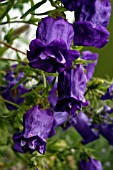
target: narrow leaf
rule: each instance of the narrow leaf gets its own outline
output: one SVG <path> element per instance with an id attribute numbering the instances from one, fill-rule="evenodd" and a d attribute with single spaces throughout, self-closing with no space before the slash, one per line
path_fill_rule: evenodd
<path id="1" fill-rule="evenodd" d="M 42 0 L 42 1 L 36 4 L 32 7 L 25 13 L 21 16 L 21 19 L 25 17 L 36 9 L 38 8 L 46 2 L 48 0 Z"/>

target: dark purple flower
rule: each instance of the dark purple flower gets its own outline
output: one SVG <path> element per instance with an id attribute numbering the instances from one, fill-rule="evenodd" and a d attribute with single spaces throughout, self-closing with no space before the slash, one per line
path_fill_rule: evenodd
<path id="1" fill-rule="evenodd" d="M 97 53 L 93 53 L 89 51 L 84 51 L 83 53 L 82 51 L 82 54 L 81 58 L 85 60 L 92 60 L 92 63 L 89 63 L 85 66 L 84 66 L 86 69 L 86 74 L 88 82 L 92 77 L 95 69 L 96 64 L 97 66 L 98 58 L 98 54 Z"/>
<path id="2" fill-rule="evenodd" d="M 87 159 L 89 160 L 81 160 L 79 163 L 79 170 L 102 170 L 102 166 L 101 162 L 92 158 Z"/>
<path id="3" fill-rule="evenodd" d="M 113 99 L 113 83 L 107 90 L 107 92 L 103 95 L 102 95 L 101 99 L 104 100 Z"/>
<path id="4" fill-rule="evenodd" d="M 107 27 L 110 19 L 111 11 L 111 5 L 109 0 L 102 0 L 104 1 L 98 0 L 93 0 L 90 5 L 86 3 L 86 4 L 84 3 L 79 12 L 78 10 L 77 13 L 75 10 L 75 16 L 77 15 L 76 21 L 89 21 L 95 24 L 95 25 L 99 25 L 105 27 Z"/>
<path id="5" fill-rule="evenodd" d="M 30 110 L 25 113 L 24 118 L 24 127 L 23 131 L 19 134 L 15 134 L 13 137 L 14 143 L 14 150 L 18 151 L 19 152 L 24 153 L 28 151 L 33 152 L 36 150 L 41 154 L 44 154 L 46 149 L 46 139 L 51 136 L 54 135 L 54 130 L 53 131 L 54 125 L 54 120 L 53 113 L 50 109 L 42 110 L 38 105 L 33 107 Z M 53 133 L 51 133 L 52 131 Z"/>
<path id="6" fill-rule="evenodd" d="M 90 2 L 92 3 L 85 3 L 78 9 L 80 10 L 75 11 L 75 15 L 74 32 L 75 30 L 74 43 L 75 45 L 92 46 L 94 46 L 98 48 L 101 48 L 106 45 L 108 41 L 109 33 L 106 29 L 106 28 L 108 25 L 110 19 L 111 11 L 111 5 L 109 0 L 94 0 Z"/>
<path id="7" fill-rule="evenodd" d="M 74 127 L 82 137 L 83 139 L 82 143 L 85 144 L 86 144 L 95 140 L 99 138 L 99 137 L 98 133 L 95 129 L 91 128 L 91 122 L 89 118 L 82 112 L 81 112 L 77 115 L 72 116 L 70 120 L 70 124 L 74 126 Z"/>
<path id="8" fill-rule="evenodd" d="M 67 70 L 62 73 L 59 74 L 58 81 L 58 88 L 57 86 L 58 92 L 58 99 L 57 103 L 55 107 L 55 111 L 70 111 L 74 112 L 77 109 L 81 109 L 82 104 L 83 105 L 87 105 L 87 103 L 84 97 L 84 93 L 86 88 L 87 79 L 85 73 L 84 75 L 84 70 L 82 66 L 83 65 L 78 65 L 77 64 L 76 69 L 71 69 Z"/>
<path id="9" fill-rule="evenodd" d="M 62 2 L 65 8 L 71 11 L 75 11 L 79 9 L 80 9 L 83 4 L 91 5 L 93 3 L 89 0 L 62 0 Z M 91 0 L 93 1 L 95 0 Z"/>
<path id="10" fill-rule="evenodd" d="M 109 32 L 102 26 L 91 23 L 93 22 L 85 21 L 76 21 L 74 24 L 74 29 L 75 33 L 74 40 L 74 44 L 80 46 L 94 46 L 98 48 L 101 48 L 105 46 L 108 42 Z"/>
<path id="11" fill-rule="evenodd" d="M 102 136 L 107 139 L 110 145 L 113 145 L 113 123 L 109 124 L 105 123 L 101 124 L 99 126 L 99 131 Z"/>
<path id="12" fill-rule="evenodd" d="M 74 31 L 72 25 L 65 20 L 61 18 L 57 19 L 57 20 L 51 17 L 47 17 L 43 19 L 42 20 L 39 25 L 36 34 L 36 39 L 32 40 L 29 47 L 31 51 L 27 51 L 27 56 L 29 61 L 30 61 L 29 65 L 33 68 L 35 68 L 43 70 L 47 72 L 57 72 L 55 71 L 61 72 L 65 70 L 65 68 L 70 68 L 72 64 L 72 61 L 78 58 L 79 56 L 79 52 L 75 50 L 69 50 L 71 44 L 74 36 Z"/>
<path id="13" fill-rule="evenodd" d="M 76 21 L 89 21 L 96 25 L 103 26 L 103 27 L 107 27 L 110 19 L 111 11 L 111 5 L 109 0 L 94 0 L 92 1 L 88 2 L 90 3 L 84 3 L 79 11 L 77 11 L 77 14 L 75 10 L 75 17 Z"/>

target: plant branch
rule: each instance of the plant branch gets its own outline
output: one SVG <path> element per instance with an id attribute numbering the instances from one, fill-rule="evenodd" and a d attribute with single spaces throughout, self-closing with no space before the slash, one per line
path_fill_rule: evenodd
<path id="1" fill-rule="evenodd" d="M 20 20 L 16 20 L 14 21 L 6 22 L 8 21 L 4 22 L 1 22 L 0 25 L 10 24 L 15 23 L 24 23 L 31 24 L 36 26 L 38 25 L 30 21 L 20 21 L 22 20 L 18 21 Z"/>
<path id="2" fill-rule="evenodd" d="M 15 103 L 11 102 L 11 101 L 0 98 L 0 101 L 2 101 L 12 105 L 18 108 L 20 107 Z"/>
<path id="3" fill-rule="evenodd" d="M 2 44 L 7 47 L 12 49 L 17 52 L 21 53 L 21 54 L 25 55 L 27 54 L 22 51 L 14 47 L 13 47 L 9 44 L 5 43 L 1 41 L 0 40 L 0 44 Z"/>
<path id="4" fill-rule="evenodd" d="M 6 58 L 0 58 L 0 60 L 8 61 L 6 60 L 10 61 L 23 63 L 27 63 L 29 62 L 19 60 Z"/>

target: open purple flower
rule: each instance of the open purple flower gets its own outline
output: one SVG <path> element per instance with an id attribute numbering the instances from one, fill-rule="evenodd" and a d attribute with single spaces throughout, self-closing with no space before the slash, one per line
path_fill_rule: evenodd
<path id="1" fill-rule="evenodd" d="M 85 144 L 86 144 L 95 140 L 99 138 L 99 134 L 96 130 L 95 132 L 95 129 L 91 128 L 91 122 L 89 118 L 82 112 L 81 112 L 77 115 L 75 115 L 71 117 L 70 122 L 71 125 L 74 126 L 74 127 L 82 137 L 83 139 L 82 143 Z"/>
<path id="2" fill-rule="evenodd" d="M 65 70 L 65 68 L 70 68 L 72 64 L 73 63 L 71 62 L 79 57 L 79 52 L 75 50 L 71 50 L 69 49 L 73 39 L 74 35 L 74 31 L 72 25 L 62 18 L 57 19 L 57 20 L 51 17 L 47 17 L 43 19 L 42 20 L 39 24 L 36 34 L 36 39 L 32 40 L 29 47 L 31 51 L 27 51 L 27 56 L 29 61 L 30 61 L 29 65 L 33 68 L 35 68 L 43 70 L 47 72 L 57 72 L 55 71 L 61 72 Z"/>
<path id="3" fill-rule="evenodd" d="M 93 0 L 91 4 L 89 3 L 85 3 L 78 9 L 80 10 L 75 11 L 75 20 L 76 20 L 74 24 L 74 32 L 75 30 L 74 43 L 75 45 L 92 46 L 94 46 L 98 48 L 101 48 L 106 45 L 108 41 L 109 33 L 106 29 L 106 28 L 108 25 L 110 19 L 111 11 L 111 5 L 109 0 L 103 0 L 105 1 L 97 0 Z"/>
<path id="4" fill-rule="evenodd" d="M 107 90 L 107 92 L 103 95 L 102 95 L 101 99 L 104 100 L 113 99 L 113 83 Z"/>
<path id="5" fill-rule="evenodd" d="M 58 99 L 57 103 L 55 107 L 55 111 L 70 111 L 74 112 L 78 109 L 82 109 L 81 108 L 82 105 L 86 105 L 88 104 L 85 99 L 84 97 L 84 93 L 86 88 L 87 79 L 85 73 L 84 75 L 84 70 L 82 66 L 83 65 L 78 65 L 77 64 L 76 69 L 71 69 L 67 70 L 62 73 L 59 74 L 58 81 L 58 88 L 57 86 L 58 92 Z"/>
<path id="6" fill-rule="evenodd" d="M 54 131 L 54 119 L 52 111 L 50 109 L 42 110 L 38 105 L 33 107 L 30 110 L 25 113 L 24 118 L 24 127 L 23 131 L 19 134 L 15 134 L 13 137 L 14 143 L 14 150 L 18 151 L 19 152 L 24 153 L 28 151 L 33 152 L 36 150 L 41 154 L 44 154 L 46 149 L 46 139 L 49 137 L 53 136 L 55 132 Z"/>
<path id="7" fill-rule="evenodd" d="M 88 82 L 92 77 L 95 69 L 96 64 L 97 66 L 98 58 L 98 54 L 97 53 L 93 53 L 89 51 L 84 51 L 83 53 L 82 51 L 82 55 L 81 58 L 85 60 L 92 60 L 92 63 L 89 63 L 85 66 L 84 66 L 86 70 L 86 74 Z"/>
<path id="8" fill-rule="evenodd" d="M 79 163 L 79 170 L 102 170 L 102 166 L 101 162 L 92 158 L 87 159 L 89 160 L 81 160 Z"/>

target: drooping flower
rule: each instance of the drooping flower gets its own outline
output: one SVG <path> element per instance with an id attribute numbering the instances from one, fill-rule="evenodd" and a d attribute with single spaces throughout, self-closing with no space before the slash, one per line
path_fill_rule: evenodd
<path id="1" fill-rule="evenodd" d="M 82 143 L 85 144 L 86 144 L 95 140 L 99 138 L 99 134 L 98 131 L 94 131 L 96 130 L 91 127 L 91 122 L 89 118 L 82 112 L 81 112 L 77 115 L 75 115 L 71 117 L 70 122 L 71 125 L 74 126 L 74 127 L 82 137 L 83 139 Z"/>
<path id="2" fill-rule="evenodd" d="M 62 0 L 62 2 L 65 8 L 69 10 L 70 11 L 75 11 L 79 9 L 79 7 L 80 9 L 83 4 L 91 5 L 92 2 L 89 0 L 75 0 L 77 1 L 73 0 L 69 1 L 71 0 Z M 91 0 L 93 1 L 95 0 Z"/>
<path id="3" fill-rule="evenodd" d="M 109 144 L 112 145 L 113 145 L 113 121 L 112 123 L 108 124 L 110 123 L 104 123 L 99 125 L 99 131 L 101 135 L 105 138 L 106 138 L 107 141 L 108 139 Z"/>
<path id="4" fill-rule="evenodd" d="M 74 32 L 73 27 L 72 25 L 62 18 L 57 19 L 57 20 L 51 17 L 47 17 L 43 19 L 40 21 L 36 34 L 36 39 L 32 40 L 29 47 L 31 51 L 27 51 L 27 56 L 29 61 L 30 61 L 29 65 L 33 68 L 35 68 L 43 70 L 47 72 L 57 72 L 55 71 L 61 72 L 65 70 L 65 68 L 70 68 L 72 64 L 72 61 L 78 58 L 79 56 L 79 52 L 75 50 L 70 50 L 70 46 L 72 42 L 74 36 Z"/>
<path id="5" fill-rule="evenodd" d="M 102 170 L 102 166 L 101 162 L 90 157 L 88 160 L 81 160 L 79 163 L 79 170 Z"/>
<path id="6" fill-rule="evenodd" d="M 30 153 L 34 152 L 36 149 L 40 154 L 44 154 L 46 149 L 46 139 L 49 137 L 53 136 L 55 132 L 54 129 L 54 120 L 53 113 L 50 109 L 42 110 L 41 109 L 39 105 L 32 107 L 31 109 L 24 114 L 24 127 L 23 131 L 19 134 L 15 134 L 13 137 L 14 143 L 14 150 L 18 151 L 19 152 L 24 153 L 28 151 L 30 151 Z"/>
<path id="7" fill-rule="evenodd" d="M 25 99 L 25 97 L 22 97 L 20 96 L 28 92 L 29 90 L 22 84 L 21 84 L 16 88 L 14 90 L 12 89 L 16 83 L 10 83 L 9 85 L 5 87 L 3 92 L 1 93 L 3 94 L 1 94 L 4 99 L 17 104 L 19 105 L 23 103 Z M 10 110 L 16 110 L 17 108 L 17 107 L 11 104 L 7 103 L 5 103 L 9 111 Z"/>
<path id="8" fill-rule="evenodd" d="M 98 54 L 97 53 L 93 53 L 89 51 L 84 51 L 83 53 L 82 51 L 82 55 L 81 58 L 85 60 L 92 60 L 92 63 L 89 63 L 85 66 L 84 66 L 86 70 L 86 74 L 88 82 L 92 77 L 95 69 L 96 64 L 97 66 L 98 58 Z"/>
<path id="9" fill-rule="evenodd" d="M 103 95 L 102 95 L 101 99 L 104 100 L 113 99 L 113 83 L 107 90 L 107 92 Z"/>
<path id="10" fill-rule="evenodd" d="M 82 65 L 78 65 L 77 64 L 76 69 L 69 69 L 65 71 L 64 72 L 59 74 L 58 81 L 58 88 L 57 86 L 58 92 L 58 99 L 57 103 L 55 107 L 55 111 L 66 111 L 70 112 L 70 111 L 74 112 L 78 109 L 82 109 L 81 108 L 82 105 L 86 105 L 88 104 L 85 99 L 84 97 L 84 93 L 86 88 L 87 79 L 85 74 L 84 73 L 83 67 Z"/>
<path id="11" fill-rule="evenodd" d="M 7 85 L 3 86 L 3 90 L 2 90 L 1 94 L 4 99 L 10 101 L 8 102 L 12 102 L 15 103 L 19 105 L 24 102 L 25 98 L 26 97 L 22 97 L 20 96 L 28 92 L 29 90 L 25 87 L 24 83 L 19 84 L 16 88 L 13 89 L 13 88 L 24 76 L 25 74 L 21 69 L 17 74 L 16 76 L 16 71 L 17 65 L 13 65 L 8 71 L 5 77 L 4 78 L 4 82 L 5 80 L 6 84 Z M 9 111 L 10 110 L 16 110 L 17 108 L 17 107 L 7 102 L 5 103 Z"/>
<path id="12" fill-rule="evenodd" d="M 55 126 L 57 126 L 61 125 L 66 122 L 67 119 L 69 114 L 66 112 L 54 112 L 54 113 Z"/>
<path id="13" fill-rule="evenodd" d="M 103 27 L 99 25 L 98 26 L 92 23 L 93 22 L 86 21 L 82 22 L 84 21 L 76 21 L 74 24 L 75 35 L 74 38 L 74 44 L 80 46 L 94 46 L 98 48 L 101 48 L 105 46 L 108 42 L 109 32 Z"/>
<path id="14" fill-rule="evenodd" d="M 104 1 L 98 0 L 94 0 L 92 1 L 88 2 L 90 3 L 84 3 L 78 13 L 78 10 L 76 14 L 76 10 L 75 12 L 75 16 L 76 16 L 75 20 L 78 21 L 89 21 L 94 24 L 97 25 L 102 26 L 106 28 L 108 26 L 110 18 L 111 12 L 111 5 L 109 0 L 102 0 Z"/>
<path id="15" fill-rule="evenodd" d="M 77 45 L 90 46 L 94 46 L 98 48 L 101 48 L 106 45 L 108 41 L 109 33 L 106 29 L 106 28 L 108 25 L 110 19 L 111 11 L 111 5 L 109 0 L 103 0 L 105 1 L 97 0 L 93 0 L 91 4 L 89 3 L 85 3 L 78 9 L 80 10 L 75 11 L 75 18 L 74 29 L 75 33 L 74 40 L 74 44 Z"/>

